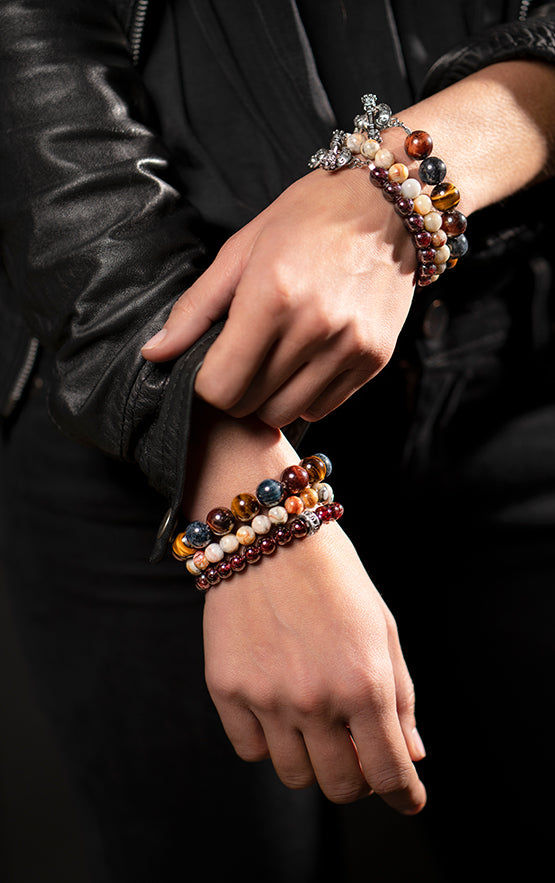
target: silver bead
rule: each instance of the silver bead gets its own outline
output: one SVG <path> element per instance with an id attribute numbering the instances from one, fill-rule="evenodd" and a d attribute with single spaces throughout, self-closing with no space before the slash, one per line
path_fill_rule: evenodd
<path id="1" fill-rule="evenodd" d="M 378 128 L 382 128 L 387 127 L 391 119 L 392 112 L 390 107 L 386 104 L 382 103 L 377 106 L 374 112 L 374 120 Z"/>
<path id="2" fill-rule="evenodd" d="M 307 524 L 308 532 L 307 536 L 311 536 L 315 534 L 319 529 L 321 525 L 320 521 L 316 513 L 311 510 L 305 510 L 297 517 L 302 520 Z"/>

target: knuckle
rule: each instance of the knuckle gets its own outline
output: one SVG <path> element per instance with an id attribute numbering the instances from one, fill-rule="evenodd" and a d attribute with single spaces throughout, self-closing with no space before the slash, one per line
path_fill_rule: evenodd
<path id="1" fill-rule="evenodd" d="M 327 786 L 325 790 L 326 795 L 331 802 L 340 805 L 346 805 L 355 802 L 368 794 L 370 789 L 368 785 L 357 782 L 349 783 L 343 782 L 336 785 Z"/>
<path id="2" fill-rule="evenodd" d="M 243 761 L 250 763 L 257 763 L 267 759 L 269 755 L 267 747 L 262 744 L 248 744 L 236 744 L 233 746 L 236 753 Z"/>
<path id="3" fill-rule="evenodd" d="M 372 786 L 375 791 L 382 796 L 388 796 L 409 790 L 413 777 L 412 765 L 406 764 L 402 764 L 393 769 L 389 768 L 372 775 Z"/>
<path id="4" fill-rule="evenodd" d="M 285 786 L 291 790 L 302 790 L 310 787 L 316 780 L 313 772 L 306 770 L 291 770 L 281 769 L 278 774 L 280 779 Z"/>

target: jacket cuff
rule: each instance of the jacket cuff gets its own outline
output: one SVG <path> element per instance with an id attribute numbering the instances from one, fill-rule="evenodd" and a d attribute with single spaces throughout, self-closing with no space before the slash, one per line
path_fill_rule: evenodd
<path id="1" fill-rule="evenodd" d="M 536 13 L 525 21 L 513 21 L 503 25 L 488 29 L 471 40 L 452 49 L 434 63 L 427 74 L 422 90 L 422 98 L 429 96 L 492 64 L 520 58 L 534 58 L 555 63 L 555 3 L 548 3 L 538 9 Z"/>

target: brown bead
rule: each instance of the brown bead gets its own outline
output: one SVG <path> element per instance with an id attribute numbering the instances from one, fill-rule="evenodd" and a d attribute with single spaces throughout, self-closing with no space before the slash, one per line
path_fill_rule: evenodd
<path id="1" fill-rule="evenodd" d="M 250 521 L 260 510 L 260 506 L 255 496 L 249 493 L 242 493 L 233 498 L 231 505 L 231 511 L 234 517 L 241 521 Z"/>
<path id="2" fill-rule="evenodd" d="M 219 535 L 223 535 L 231 531 L 234 526 L 234 518 L 232 513 L 228 508 L 219 507 L 211 510 L 206 517 L 206 522 L 214 534 Z"/>
<path id="3" fill-rule="evenodd" d="M 293 465 L 284 470 L 281 476 L 281 482 L 284 484 L 287 491 L 294 494 L 306 487 L 309 483 L 309 475 L 307 470 L 301 465 Z"/>
<path id="4" fill-rule="evenodd" d="M 324 480 L 326 475 L 326 468 L 324 463 L 319 457 L 312 455 L 301 460 L 300 465 L 308 471 L 309 479 L 311 484 Z"/>
<path id="5" fill-rule="evenodd" d="M 456 186 L 448 182 L 442 182 L 434 187 L 431 193 L 431 199 L 435 208 L 441 211 L 447 211 L 454 208 L 460 201 L 460 192 Z"/>
<path id="6" fill-rule="evenodd" d="M 467 225 L 467 218 L 459 211 L 455 210 L 446 212 L 443 216 L 442 223 L 442 228 L 448 236 L 456 236 L 465 232 Z"/>
<path id="7" fill-rule="evenodd" d="M 185 533 L 181 531 L 175 538 L 172 545 L 172 555 L 178 560 L 183 560 L 193 556 L 198 550 L 187 545 L 184 540 Z"/>
<path id="8" fill-rule="evenodd" d="M 406 154 L 410 157 L 416 159 L 423 159 L 429 156 L 433 149 L 433 142 L 431 136 L 426 132 L 422 130 L 416 130 L 406 137 L 404 146 Z"/>

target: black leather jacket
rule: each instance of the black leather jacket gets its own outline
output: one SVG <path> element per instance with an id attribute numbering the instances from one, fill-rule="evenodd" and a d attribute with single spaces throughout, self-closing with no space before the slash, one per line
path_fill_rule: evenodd
<path id="1" fill-rule="evenodd" d="M 136 462 L 169 504 L 152 556 L 155 561 L 164 553 L 181 502 L 194 378 L 206 350 L 219 330 L 216 326 L 175 362 L 159 366 L 144 362 L 139 348 L 163 323 L 172 304 L 211 260 L 224 235 L 206 222 L 182 190 L 173 157 L 159 134 L 160 124 L 141 77 L 160 4 L 138 0 L 0 0 L 0 228 L 2 251 L 0 270 L 0 410 L 6 419 L 16 409 L 40 346 L 52 357 L 54 376 L 49 402 L 52 418 L 66 434 L 119 458 Z M 503 3 L 461 3 L 443 4 L 457 14 L 480 7 L 483 27 L 435 61 L 425 82 L 424 93 L 433 92 L 492 62 L 523 56 L 555 60 L 555 4 Z M 303 149 L 305 158 L 329 136 L 328 120 L 315 95 L 308 150 Z M 275 17 L 277 4 L 265 0 L 255 5 Z M 238 14 L 255 14 L 246 1 Z M 309 76 L 306 70 L 297 70 L 297 83 Z M 287 0 L 280 5 L 289 13 L 294 4 Z"/>

